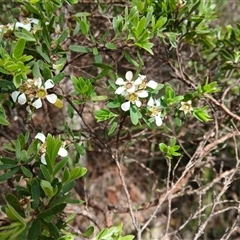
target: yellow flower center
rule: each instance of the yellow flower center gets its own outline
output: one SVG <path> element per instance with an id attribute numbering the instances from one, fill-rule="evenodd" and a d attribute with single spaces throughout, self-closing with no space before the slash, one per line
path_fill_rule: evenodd
<path id="1" fill-rule="evenodd" d="M 191 109 L 191 105 L 187 103 L 182 106 L 182 107 L 184 111 L 189 111 Z"/>
<path id="2" fill-rule="evenodd" d="M 37 92 L 37 97 L 38 97 L 42 99 L 46 97 L 47 93 L 45 89 L 41 88 L 42 89 L 38 89 Z"/>
<path id="3" fill-rule="evenodd" d="M 136 93 L 132 93 L 130 94 L 126 97 L 128 101 L 129 100 L 131 102 L 135 102 L 138 98 L 138 97 Z"/>
<path id="4" fill-rule="evenodd" d="M 140 91 L 141 90 L 146 89 L 147 86 L 146 81 L 147 80 L 143 80 L 143 81 L 139 86 Z"/>
<path id="5" fill-rule="evenodd" d="M 159 112 L 159 111 L 158 107 L 154 106 L 150 109 L 151 115 L 151 117 L 157 116 Z"/>

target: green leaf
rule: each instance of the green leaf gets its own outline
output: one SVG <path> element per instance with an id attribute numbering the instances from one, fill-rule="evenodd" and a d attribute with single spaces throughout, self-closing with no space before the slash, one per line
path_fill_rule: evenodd
<path id="1" fill-rule="evenodd" d="M 55 175 L 67 164 L 68 160 L 68 158 L 63 158 L 65 159 L 60 160 L 55 167 L 53 171 L 53 175 Z"/>
<path id="2" fill-rule="evenodd" d="M 170 153 L 172 154 L 170 155 L 175 156 L 181 156 L 181 154 L 177 152 L 174 151 Z"/>
<path id="3" fill-rule="evenodd" d="M 25 225 L 25 219 L 19 215 L 19 213 L 8 203 L 7 202 L 7 206 L 5 210 L 7 215 L 10 219 L 14 221 L 18 221 Z"/>
<path id="4" fill-rule="evenodd" d="M 51 181 L 51 176 L 48 169 L 47 168 L 47 167 L 41 164 L 40 167 L 41 171 L 43 175 L 46 179 L 46 180 Z"/>
<path id="5" fill-rule="evenodd" d="M 50 174 L 52 174 L 53 168 L 53 166 L 55 162 L 58 155 L 58 152 L 60 148 L 62 143 L 61 142 L 59 139 L 54 139 L 54 137 L 52 135 L 48 134 L 46 140 L 46 158 L 47 166 Z"/>
<path id="6" fill-rule="evenodd" d="M 0 67 L 0 72 L 7 75 L 9 74 L 9 71 L 6 70 Z"/>
<path id="7" fill-rule="evenodd" d="M 110 49 L 111 50 L 115 50 L 117 48 L 116 44 L 112 43 L 108 42 L 110 43 L 107 43 L 105 44 L 106 48 Z"/>
<path id="8" fill-rule="evenodd" d="M 41 180 L 40 185 L 44 192 L 50 199 L 55 195 L 53 187 L 52 187 L 50 182 L 43 180 Z"/>
<path id="9" fill-rule="evenodd" d="M 48 221 L 49 222 L 46 222 L 42 220 L 41 222 L 43 226 L 43 227 L 54 237 L 50 239 L 52 240 L 53 239 L 59 239 L 59 235 L 60 231 L 57 227 L 57 225 L 55 225 L 52 223 Z M 48 240 L 50 240 L 49 238 Z"/>
<path id="10" fill-rule="evenodd" d="M 91 13 L 87 12 L 79 12 L 74 15 L 76 17 L 86 17 L 91 16 Z"/>
<path id="11" fill-rule="evenodd" d="M 130 118 L 133 125 L 137 125 L 139 121 L 139 117 L 137 109 L 138 108 L 134 105 L 130 107 Z"/>
<path id="12" fill-rule="evenodd" d="M 32 203 L 32 207 L 33 209 L 37 209 L 39 205 L 40 201 L 40 188 L 39 181 L 35 179 L 33 179 L 31 186 L 31 194 L 33 202 Z"/>
<path id="13" fill-rule="evenodd" d="M 66 195 L 64 194 L 72 190 L 75 185 L 75 181 L 71 181 L 63 185 L 62 189 L 61 190 L 61 194 L 62 194 Z M 66 182 L 65 180 L 64 182 Z"/>
<path id="14" fill-rule="evenodd" d="M 32 58 L 33 60 L 33 56 L 24 55 L 22 56 L 17 60 L 21 62 L 26 62 L 31 60 Z"/>
<path id="15" fill-rule="evenodd" d="M 162 27 L 167 21 L 167 17 L 161 16 L 157 21 L 155 25 L 153 30 L 156 31 L 156 30 L 160 30 Z"/>
<path id="16" fill-rule="evenodd" d="M 26 224 L 24 224 L 20 222 L 14 222 L 7 226 L 0 227 L 0 239 L 6 239 L 11 240 L 20 239 L 24 239 L 22 238 L 21 238 L 20 234 L 23 233 L 26 228 Z"/>
<path id="17" fill-rule="evenodd" d="M 91 96 L 91 100 L 94 102 L 103 101 L 105 101 L 109 98 L 108 97 L 107 95 L 99 95 L 97 96 Z"/>
<path id="18" fill-rule="evenodd" d="M 165 90 L 165 92 L 166 98 L 171 99 L 173 99 L 175 97 L 175 93 L 173 89 L 172 90 L 171 86 L 168 85 Z"/>
<path id="19" fill-rule="evenodd" d="M 19 139 L 18 138 L 15 142 L 15 154 L 18 161 L 21 159 L 21 144 Z"/>
<path id="20" fill-rule="evenodd" d="M 14 174 L 18 172 L 20 168 L 18 167 L 16 167 L 11 170 L 5 173 L 0 176 L 0 182 L 4 181 L 11 178 L 13 175 L 14 177 Z"/>
<path id="21" fill-rule="evenodd" d="M 166 144 L 162 143 L 159 144 L 159 148 L 163 153 L 167 153 L 168 152 L 168 148 Z"/>
<path id="22" fill-rule="evenodd" d="M 83 19 L 84 20 L 80 21 L 79 25 L 82 33 L 84 36 L 88 36 L 87 35 L 89 31 L 90 26 L 88 21 L 85 19 L 87 18 Z"/>
<path id="23" fill-rule="evenodd" d="M 17 166 L 17 162 L 16 164 L 1 164 L 0 166 L 0 170 L 5 170 L 13 168 Z"/>
<path id="24" fill-rule="evenodd" d="M 147 51 L 152 55 L 153 55 L 153 52 L 151 48 L 155 45 L 154 44 L 148 41 L 141 41 L 143 42 L 139 42 L 135 43 L 135 45 L 146 50 Z"/>
<path id="25" fill-rule="evenodd" d="M 69 30 L 67 27 L 62 33 L 58 39 L 58 44 L 60 44 L 64 42 L 68 36 L 69 32 Z"/>
<path id="26" fill-rule="evenodd" d="M 68 181 L 71 181 L 81 177 L 85 175 L 87 171 L 87 169 L 83 167 L 75 167 L 70 173 L 70 175 Z"/>
<path id="27" fill-rule="evenodd" d="M 116 120 L 115 120 L 111 123 L 109 130 L 108 131 L 108 135 L 111 135 L 116 129 L 118 125 L 118 121 Z"/>
<path id="28" fill-rule="evenodd" d="M 49 57 L 42 47 L 38 46 L 36 48 L 37 51 L 40 55 L 46 62 L 50 64 L 51 62 L 50 58 Z"/>
<path id="29" fill-rule="evenodd" d="M 117 116 L 117 115 L 107 109 L 103 109 L 99 110 L 94 110 L 94 114 L 97 120 L 97 122 L 99 122 L 107 120 Z"/>
<path id="30" fill-rule="evenodd" d="M 66 75 L 62 72 L 63 73 L 60 73 L 56 75 L 52 78 L 52 80 L 54 83 L 55 84 L 59 83 L 65 76 Z"/>
<path id="31" fill-rule="evenodd" d="M 107 107 L 112 108 L 118 108 L 122 105 L 121 104 L 119 101 L 115 100 L 111 101 L 107 104 Z"/>
<path id="32" fill-rule="evenodd" d="M 106 69 L 102 70 L 97 76 L 96 79 L 101 79 L 106 76 L 107 76 L 107 75 L 109 71 L 108 69 Z"/>
<path id="33" fill-rule="evenodd" d="M 45 67 L 42 71 L 43 78 L 46 80 L 51 79 L 52 79 L 52 74 L 51 70 L 47 67 Z"/>
<path id="34" fill-rule="evenodd" d="M 91 224 L 83 234 L 84 237 L 89 238 L 94 232 L 94 228 Z"/>
<path id="35" fill-rule="evenodd" d="M 124 50 L 123 52 L 125 57 L 129 63 L 133 64 L 135 67 L 139 67 L 139 63 L 132 58 L 128 52 Z"/>
<path id="36" fill-rule="evenodd" d="M 13 207 L 17 212 L 22 213 L 23 213 L 23 211 L 21 207 L 20 203 L 16 196 L 12 194 L 6 194 L 6 199 L 7 203 Z"/>
<path id="37" fill-rule="evenodd" d="M 19 167 L 21 168 L 22 172 L 25 177 L 32 178 L 33 176 L 32 172 L 30 170 L 23 166 Z"/>
<path id="38" fill-rule="evenodd" d="M 40 235 L 41 223 L 39 219 L 36 219 L 33 221 L 28 233 L 28 237 L 27 240 L 38 240 Z"/>
<path id="39" fill-rule="evenodd" d="M 14 71 L 18 70 L 18 66 L 15 62 L 11 61 L 7 61 L 4 65 L 4 68 L 10 72 L 16 72 Z"/>
<path id="40" fill-rule="evenodd" d="M 125 235 L 127 236 L 120 237 L 120 239 L 118 240 L 132 240 L 136 237 L 133 235 Z"/>
<path id="41" fill-rule="evenodd" d="M 40 65 L 36 62 L 33 63 L 32 73 L 35 79 L 36 77 L 36 79 L 40 77 L 41 77 L 41 75 L 39 66 Z"/>
<path id="42" fill-rule="evenodd" d="M 6 157 L 2 157 L 1 159 L 0 157 L 0 161 L 4 164 L 14 164 L 12 165 L 17 164 L 18 164 L 16 160 Z"/>
<path id="43" fill-rule="evenodd" d="M 99 54 L 98 50 L 95 46 L 93 49 L 93 53 L 95 56 Z"/>
<path id="44" fill-rule="evenodd" d="M 68 47 L 70 48 L 69 49 L 74 52 L 85 53 L 91 53 L 92 51 L 93 50 L 89 48 L 84 46 L 76 45 L 72 45 Z"/>
<path id="45" fill-rule="evenodd" d="M 22 82 L 22 76 L 20 75 L 14 75 L 13 82 L 16 88 L 19 88 L 21 86 Z"/>
<path id="46" fill-rule="evenodd" d="M 65 168 L 64 171 L 62 178 L 62 183 L 68 182 L 70 174 L 68 168 Z"/>
<path id="47" fill-rule="evenodd" d="M 24 47 L 25 49 L 26 40 L 22 38 L 20 38 L 16 44 L 13 51 L 13 56 L 17 59 L 18 59 L 23 55 Z"/>
<path id="48" fill-rule="evenodd" d="M 140 20 L 137 27 L 137 39 L 139 37 L 146 28 L 146 18 L 143 16 Z"/>
<path id="49" fill-rule="evenodd" d="M 207 122 L 212 120 L 210 116 L 209 115 L 206 110 L 207 110 L 208 107 L 206 106 L 207 107 L 199 108 L 194 108 L 193 112 L 193 116 L 202 122 Z"/>
<path id="50" fill-rule="evenodd" d="M 170 32 L 171 33 L 166 33 L 167 37 L 168 36 L 170 43 L 174 49 L 175 48 L 177 47 L 177 40 L 178 34 Z"/>
<path id="51" fill-rule="evenodd" d="M 0 123 L 1 125 L 8 126 L 10 124 L 6 119 L 5 117 L 1 116 L 0 117 Z"/>
<path id="52" fill-rule="evenodd" d="M 100 39 L 98 41 L 100 44 L 104 42 L 106 39 L 110 31 L 110 28 L 108 28 L 108 30 L 107 28 L 105 32 Z"/>
<path id="53" fill-rule="evenodd" d="M 18 38 L 22 38 L 26 40 L 28 42 L 36 42 L 36 39 L 35 38 L 30 32 L 23 28 L 22 31 L 23 32 L 16 32 L 15 30 L 14 35 Z"/>
<path id="54" fill-rule="evenodd" d="M 78 2 L 78 0 L 67 0 L 67 2 L 69 2 L 71 4 L 77 4 Z"/>
<path id="55" fill-rule="evenodd" d="M 67 204 L 66 203 L 62 203 L 62 204 L 57 205 L 43 212 L 38 215 L 37 214 L 37 219 L 51 217 L 57 214 L 62 212 L 65 208 Z"/>

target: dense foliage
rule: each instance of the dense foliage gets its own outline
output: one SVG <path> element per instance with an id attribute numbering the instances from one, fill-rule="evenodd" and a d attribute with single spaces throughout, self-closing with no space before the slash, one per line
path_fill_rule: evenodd
<path id="1" fill-rule="evenodd" d="M 1 144 L 0 169 L 2 186 L 9 185 L 13 190 L 5 190 L 2 207 L 4 222 L 0 227 L 0 239 L 29 239 L 96 239 L 100 240 L 161 239 L 231 239 L 238 236 L 239 202 L 239 131 L 240 115 L 239 100 L 240 24 L 233 18 L 232 22 L 223 24 L 222 15 L 226 9 L 234 8 L 238 11 L 237 6 L 226 1 L 176 0 L 88 1 L 66 0 L 17 0 L 3 4 L 5 11 L 0 19 L 0 104 Z M 89 185 L 81 179 L 88 172 Z M 112 177 L 104 178 L 104 173 L 113 171 Z M 90 181 L 95 173 L 99 185 Z M 74 223 L 81 216 L 82 227 Z M 123 213 L 130 218 L 130 222 L 121 217 Z M 104 187 L 103 193 L 95 190 Z"/>

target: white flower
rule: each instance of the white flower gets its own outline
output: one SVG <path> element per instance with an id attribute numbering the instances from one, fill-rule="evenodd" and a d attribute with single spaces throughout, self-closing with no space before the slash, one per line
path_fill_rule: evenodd
<path id="1" fill-rule="evenodd" d="M 190 100 L 186 102 L 181 102 L 181 108 L 178 109 L 181 110 L 186 114 L 189 112 L 191 112 L 193 110 L 192 105 L 192 101 Z"/>
<path id="2" fill-rule="evenodd" d="M 128 111 L 130 108 L 130 103 L 131 103 L 137 106 L 137 107 L 141 107 L 142 104 L 140 100 L 139 101 L 139 97 L 141 98 L 148 97 L 142 92 L 132 92 L 134 93 L 130 93 L 124 97 L 129 101 L 125 102 L 121 105 L 121 109 L 124 111 Z"/>
<path id="3" fill-rule="evenodd" d="M 9 23 L 6 25 L 0 25 L 0 32 L 4 35 L 2 36 L 7 35 L 8 35 L 12 33 L 14 29 L 14 24 Z"/>
<path id="4" fill-rule="evenodd" d="M 115 94 L 123 95 L 123 96 L 129 93 L 133 93 L 136 89 L 136 86 L 134 84 L 133 77 L 133 73 L 131 71 L 127 71 L 125 75 L 126 80 L 125 82 L 123 78 L 118 78 L 115 83 L 121 87 L 119 87 L 116 89 Z"/>
<path id="5" fill-rule="evenodd" d="M 150 113 L 150 116 L 155 118 L 155 121 L 157 126 L 161 126 L 162 125 L 162 121 L 160 109 L 159 106 L 160 108 L 160 101 L 158 100 L 153 100 L 153 98 L 151 97 L 146 105 L 150 107 L 149 109 L 148 109 Z"/>
<path id="6" fill-rule="evenodd" d="M 16 22 L 15 28 L 17 29 L 19 28 L 23 28 L 27 30 L 28 31 L 32 30 L 31 29 L 31 23 L 36 24 L 37 26 L 38 22 L 38 19 L 31 18 L 27 18 L 25 19 L 21 22 Z"/>
<path id="7" fill-rule="evenodd" d="M 12 98 L 14 102 L 18 102 L 19 104 L 24 105 L 27 101 L 27 99 L 25 93 L 21 93 L 20 91 L 14 91 L 11 95 Z"/>
<path id="8" fill-rule="evenodd" d="M 154 89 L 156 89 L 158 85 L 158 83 L 153 80 L 151 80 L 147 82 L 147 79 L 145 75 L 143 75 L 139 74 L 139 77 L 135 80 L 134 84 L 137 85 L 138 85 L 138 90 L 144 90 L 148 87 Z"/>
<path id="9" fill-rule="evenodd" d="M 48 95 L 47 90 L 54 87 L 54 84 L 52 80 L 50 79 L 48 79 L 43 85 L 41 78 L 38 78 L 35 83 L 35 85 L 39 88 L 36 93 L 38 98 L 31 104 L 37 109 L 42 107 L 42 103 L 41 99 L 42 99 L 46 98 L 50 103 L 55 104 L 57 100 L 57 98 L 56 94 L 49 94 Z"/>
<path id="10" fill-rule="evenodd" d="M 46 136 L 44 134 L 40 133 L 38 133 L 35 137 L 35 138 L 40 140 L 42 142 L 42 146 L 40 148 L 41 160 L 42 164 L 47 165 L 45 157 L 46 151 Z M 66 157 L 68 154 L 67 150 L 62 147 L 61 146 L 58 152 L 58 155 L 62 157 Z"/>

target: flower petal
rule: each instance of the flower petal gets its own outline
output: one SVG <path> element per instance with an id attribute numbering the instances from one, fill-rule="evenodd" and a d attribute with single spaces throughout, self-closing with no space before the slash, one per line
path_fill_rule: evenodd
<path id="1" fill-rule="evenodd" d="M 42 85 L 42 81 L 41 78 L 36 78 L 38 79 L 35 79 L 34 85 L 38 87 L 39 89 Z"/>
<path id="2" fill-rule="evenodd" d="M 159 100 L 155 100 L 155 105 L 158 107 L 161 105 Z"/>
<path id="3" fill-rule="evenodd" d="M 128 101 L 126 102 L 121 105 L 121 109 L 124 111 L 128 111 L 130 108 L 130 101 Z"/>
<path id="4" fill-rule="evenodd" d="M 158 114 L 156 117 L 155 115 L 156 124 L 157 126 L 161 126 L 162 124 L 162 120 L 160 116 Z"/>
<path id="5" fill-rule="evenodd" d="M 120 95 L 124 93 L 125 89 L 124 87 L 118 87 L 120 88 L 116 89 L 115 94 L 116 94 Z"/>
<path id="6" fill-rule="evenodd" d="M 21 28 L 23 28 L 27 30 L 28 31 L 32 30 L 31 29 L 31 24 L 30 23 L 24 24 L 20 22 L 17 22 L 15 26 L 16 29 Z"/>
<path id="7" fill-rule="evenodd" d="M 61 147 L 60 148 L 58 152 L 58 155 L 62 157 L 66 157 L 68 154 L 67 150 Z"/>
<path id="8" fill-rule="evenodd" d="M 154 106 L 154 101 L 152 97 L 151 96 L 147 104 L 149 106 Z"/>
<path id="9" fill-rule="evenodd" d="M 115 84 L 120 85 L 125 85 L 125 81 L 121 78 L 117 78 L 117 81 L 116 79 Z"/>
<path id="10" fill-rule="evenodd" d="M 41 108 L 42 106 L 42 102 L 40 98 L 39 98 L 33 102 L 32 105 L 33 106 L 37 109 Z"/>
<path id="11" fill-rule="evenodd" d="M 138 91 L 137 94 L 140 98 L 144 98 L 148 97 L 148 92 L 144 90 L 140 91 Z"/>
<path id="12" fill-rule="evenodd" d="M 147 83 L 147 87 L 149 87 L 153 89 L 156 89 L 158 85 L 158 83 L 153 80 L 151 80 Z"/>
<path id="13" fill-rule="evenodd" d="M 26 102 L 27 101 L 26 97 L 27 96 L 23 93 L 19 95 L 18 98 L 18 103 L 22 105 L 24 105 Z"/>
<path id="14" fill-rule="evenodd" d="M 46 140 L 46 138 L 44 134 L 43 133 L 39 133 L 34 137 L 37 139 L 39 139 L 43 144 Z"/>
<path id="15" fill-rule="evenodd" d="M 41 156 L 41 163 L 45 165 L 47 165 L 47 163 L 45 158 L 45 154 L 44 152 Z"/>
<path id="16" fill-rule="evenodd" d="M 143 79 L 142 80 L 142 81 L 146 79 L 146 75 L 143 75 L 139 74 L 139 78 Z"/>
<path id="17" fill-rule="evenodd" d="M 57 97 L 56 94 L 48 94 L 50 95 L 46 95 L 47 100 L 51 103 L 53 104 L 57 101 Z"/>
<path id="18" fill-rule="evenodd" d="M 135 103 L 137 107 L 141 107 L 142 104 L 140 100 L 136 100 Z"/>
<path id="19" fill-rule="evenodd" d="M 130 93 L 134 93 L 136 90 L 136 86 L 134 84 L 131 88 L 127 89 L 127 92 Z"/>
<path id="20" fill-rule="evenodd" d="M 50 79 L 48 79 L 44 84 L 44 88 L 47 89 L 53 88 L 54 86 L 54 84 L 52 80 Z"/>
<path id="21" fill-rule="evenodd" d="M 144 80 L 140 77 L 139 77 L 134 81 L 134 85 L 140 85 L 143 81 Z"/>
<path id="22" fill-rule="evenodd" d="M 125 75 L 126 80 L 131 81 L 133 78 L 133 73 L 131 71 L 127 71 Z"/>
<path id="23" fill-rule="evenodd" d="M 20 93 L 19 91 L 14 91 L 11 95 L 12 98 L 15 103 L 17 99 L 17 98 Z"/>
<path id="24" fill-rule="evenodd" d="M 37 25 L 39 21 L 38 19 L 32 18 L 27 19 L 32 23 L 33 23 Z"/>

